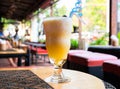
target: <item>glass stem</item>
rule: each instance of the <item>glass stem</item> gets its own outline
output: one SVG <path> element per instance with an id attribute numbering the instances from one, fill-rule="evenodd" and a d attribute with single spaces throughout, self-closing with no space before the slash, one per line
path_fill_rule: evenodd
<path id="1" fill-rule="evenodd" d="M 51 81 L 54 82 L 58 83 L 63 82 L 64 77 L 62 71 L 62 67 L 60 66 L 54 66 L 54 73 L 52 77 Z"/>
<path id="2" fill-rule="evenodd" d="M 62 67 L 56 66 L 54 66 L 54 75 L 61 75 L 62 69 Z"/>

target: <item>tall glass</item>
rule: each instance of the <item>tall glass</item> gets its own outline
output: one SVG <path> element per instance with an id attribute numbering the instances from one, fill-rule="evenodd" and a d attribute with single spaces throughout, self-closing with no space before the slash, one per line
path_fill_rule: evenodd
<path id="1" fill-rule="evenodd" d="M 63 82 L 69 81 L 69 79 L 63 75 L 62 71 L 62 67 L 63 65 L 66 61 L 67 55 L 70 48 L 70 43 L 71 33 L 73 28 L 72 21 L 70 18 L 66 17 L 52 17 L 44 19 L 43 24 L 44 29 L 46 36 L 46 47 L 48 51 L 48 53 L 51 63 L 55 64 L 54 65 L 54 73 L 51 77 L 50 82 L 60 83 Z"/>

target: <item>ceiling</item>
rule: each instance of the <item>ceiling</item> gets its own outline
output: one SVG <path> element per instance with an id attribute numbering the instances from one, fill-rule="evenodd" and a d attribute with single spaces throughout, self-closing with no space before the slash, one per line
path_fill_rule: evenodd
<path id="1" fill-rule="evenodd" d="M 0 17 L 3 17 L 8 19 L 12 19 L 16 20 L 21 21 L 24 19 L 28 18 L 31 14 L 39 8 L 44 9 L 51 5 L 52 3 L 53 5 L 53 0 L 0 0 Z"/>

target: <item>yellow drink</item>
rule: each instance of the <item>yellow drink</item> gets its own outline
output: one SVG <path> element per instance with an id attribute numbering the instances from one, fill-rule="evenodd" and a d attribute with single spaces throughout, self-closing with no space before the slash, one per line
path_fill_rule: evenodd
<path id="1" fill-rule="evenodd" d="M 50 59 L 54 62 L 54 64 L 58 66 L 62 66 L 62 65 L 65 61 L 67 57 L 67 54 L 70 48 L 70 39 L 72 28 L 72 22 L 70 18 L 62 17 L 55 17 L 51 18 L 45 19 L 43 23 L 44 29 L 46 36 L 46 48 L 47 48 Z"/>

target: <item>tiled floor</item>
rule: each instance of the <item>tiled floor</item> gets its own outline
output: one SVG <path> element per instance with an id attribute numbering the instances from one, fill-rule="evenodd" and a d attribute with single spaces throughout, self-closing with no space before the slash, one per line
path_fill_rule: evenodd
<path id="1" fill-rule="evenodd" d="M 0 59 L 0 67 L 11 67 L 10 63 L 9 63 L 8 59 Z"/>
<path id="2" fill-rule="evenodd" d="M 52 65 L 49 61 L 47 57 L 45 60 L 44 62 L 44 60 L 39 58 L 36 64 L 35 62 L 30 65 L 33 66 L 52 66 Z M 3 58 L 5 59 L 0 59 L 0 68 L 7 67 L 12 67 L 9 62 L 8 59 L 7 59 Z M 24 62 L 23 61 L 22 66 L 24 66 Z M 24 60 L 24 59 L 23 58 L 23 60 Z M 35 59 L 34 58 L 34 60 L 35 60 Z"/>

